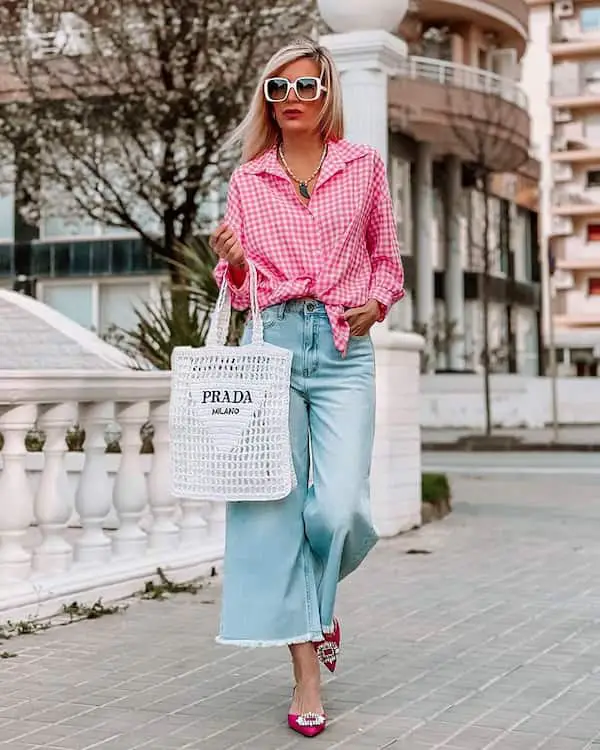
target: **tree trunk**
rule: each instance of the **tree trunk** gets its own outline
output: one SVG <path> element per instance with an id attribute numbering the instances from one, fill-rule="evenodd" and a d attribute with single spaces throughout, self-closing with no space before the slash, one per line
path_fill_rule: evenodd
<path id="1" fill-rule="evenodd" d="M 489 330 L 489 296 L 490 268 L 491 262 L 489 240 L 490 209 L 489 204 L 489 188 L 488 175 L 483 176 L 484 216 L 483 261 L 484 259 L 482 293 L 483 319 L 483 349 L 482 356 L 484 379 L 485 429 L 485 435 L 490 436 L 492 432 L 491 388 L 490 377 L 490 353 Z"/>

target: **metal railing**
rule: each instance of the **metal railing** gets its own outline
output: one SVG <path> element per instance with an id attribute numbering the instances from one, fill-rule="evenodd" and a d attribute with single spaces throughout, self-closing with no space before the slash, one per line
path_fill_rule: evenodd
<path id="1" fill-rule="evenodd" d="M 496 96 L 523 109 L 528 109 L 528 99 L 518 82 L 498 75 L 492 72 L 478 68 L 441 60 L 416 56 L 410 56 L 400 69 L 400 75 L 407 76 L 413 79 L 420 79 L 432 81 L 444 86 L 451 86 L 477 92 Z"/>

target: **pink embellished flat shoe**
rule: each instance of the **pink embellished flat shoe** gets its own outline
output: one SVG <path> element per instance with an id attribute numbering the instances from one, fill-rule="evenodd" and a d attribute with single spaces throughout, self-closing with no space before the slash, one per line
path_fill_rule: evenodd
<path id="1" fill-rule="evenodd" d="M 333 622 L 334 628 L 333 633 L 324 633 L 324 640 L 319 642 L 315 642 L 314 645 L 319 661 L 332 673 L 334 673 L 337 665 L 337 658 L 340 650 L 341 638 L 341 628 L 338 619 L 335 617 Z"/>
<path id="2" fill-rule="evenodd" d="M 288 726 L 293 730 L 306 737 L 314 737 L 320 734 L 325 730 L 327 718 L 325 714 L 314 713 L 313 712 L 298 715 L 292 714 L 288 714 Z"/>

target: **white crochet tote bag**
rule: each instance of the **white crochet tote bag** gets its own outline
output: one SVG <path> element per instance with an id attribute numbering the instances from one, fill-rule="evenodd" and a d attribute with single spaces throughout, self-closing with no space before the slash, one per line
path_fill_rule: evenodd
<path id="1" fill-rule="evenodd" d="M 231 313 L 231 301 L 226 279 L 222 284 L 204 348 L 176 347 L 172 355 L 172 376 L 170 410 L 170 444 L 172 491 L 178 497 L 208 501 L 266 501 L 282 499 L 290 493 L 296 483 L 292 460 L 289 427 L 289 398 L 292 353 L 264 342 L 262 320 L 257 298 L 257 274 L 254 265 L 249 264 L 251 306 L 253 329 L 251 342 L 243 346 L 225 346 Z"/>

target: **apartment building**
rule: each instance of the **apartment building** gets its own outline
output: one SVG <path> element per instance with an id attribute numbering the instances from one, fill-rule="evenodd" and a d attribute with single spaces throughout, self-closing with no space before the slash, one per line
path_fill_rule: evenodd
<path id="1" fill-rule="evenodd" d="M 390 177 L 399 212 L 399 224 L 408 283 L 408 295 L 395 312 L 398 326 L 420 330 L 433 326 L 436 341 L 430 369 L 459 371 L 480 369 L 483 329 L 482 289 L 484 262 L 481 244 L 485 217 L 483 196 L 473 180 L 474 163 L 482 161 L 493 171 L 489 216 L 489 284 L 490 340 L 494 370 L 538 374 L 540 339 L 540 296 L 537 236 L 537 185 L 540 165 L 530 155 L 530 120 L 527 98 L 520 87 L 521 63 L 528 40 L 528 7 L 524 0 L 487 0 L 476 4 L 462 0 L 420 0 L 399 31 L 410 44 L 406 68 L 390 82 Z"/>
<path id="2" fill-rule="evenodd" d="M 531 41 L 526 63 L 527 71 L 525 85 L 530 98 L 533 123 L 533 136 L 542 154 L 542 243 L 551 277 L 549 301 L 545 314 L 545 326 L 548 331 L 552 318 L 559 371 L 566 374 L 597 375 L 600 358 L 600 3 L 580 0 L 556 0 L 552 2 L 529 0 Z"/>
<path id="3" fill-rule="evenodd" d="M 418 0 L 397 32 L 409 43 L 406 63 L 389 84 L 389 171 L 406 271 L 408 296 L 394 311 L 392 325 L 405 330 L 427 330 L 435 342 L 428 369 L 469 371 L 481 368 L 483 259 L 481 245 L 485 215 L 483 198 L 474 181 L 474 163 L 482 159 L 492 172 L 489 223 L 490 268 L 489 299 L 491 343 L 494 367 L 499 371 L 535 374 L 539 371 L 540 331 L 540 304 L 537 232 L 537 185 L 539 164 L 530 157 L 530 118 L 527 98 L 520 87 L 521 63 L 528 40 L 528 8 L 525 0 L 468 0 Z M 42 218 L 31 241 L 31 265 L 28 272 L 35 280 L 35 295 L 83 325 L 104 332 L 113 324 L 127 327 L 134 321 L 133 305 L 156 297 L 165 278 L 163 269 L 150 257 L 137 236 L 107 228 L 82 218 L 42 213 Z M 12 285 L 19 272 L 19 247 L 24 238 L 10 189 L 0 195 L 0 284 Z M 201 209 L 208 221 L 217 219 L 224 207 L 225 185 Z M 483 133 L 493 132 L 493 138 L 482 154 L 475 154 Z"/>

